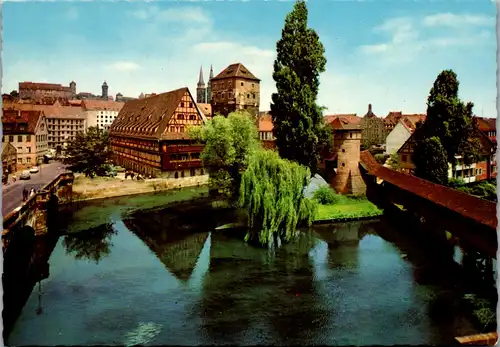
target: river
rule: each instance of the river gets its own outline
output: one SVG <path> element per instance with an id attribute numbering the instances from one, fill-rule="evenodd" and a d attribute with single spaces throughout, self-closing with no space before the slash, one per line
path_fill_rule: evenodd
<path id="1" fill-rule="evenodd" d="M 288 345 L 372 345 L 417 344 L 428 345 L 452 343 L 455 336 L 478 333 L 454 302 L 460 294 L 456 283 L 450 278 L 448 264 L 442 264 L 386 220 L 357 222 L 315 227 L 303 231 L 297 241 L 274 251 L 247 246 L 242 240 L 213 230 L 215 224 L 235 220 L 232 211 L 210 208 L 210 203 L 187 204 L 166 208 L 160 207 L 176 198 L 177 194 L 184 198 L 199 194 L 200 190 L 194 189 L 173 194 L 161 194 L 111 199 L 82 205 L 67 227 L 66 235 L 59 237 L 50 258 L 50 275 L 34 288 L 15 324 L 7 341 L 9 345 L 187 345 L 214 344 L 251 345 L 255 344 Z"/>

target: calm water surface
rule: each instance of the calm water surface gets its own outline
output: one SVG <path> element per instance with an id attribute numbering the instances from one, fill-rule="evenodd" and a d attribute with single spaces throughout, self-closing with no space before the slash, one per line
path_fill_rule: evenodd
<path id="1" fill-rule="evenodd" d="M 75 216 L 68 229 L 69 235 L 60 237 L 50 259 L 50 276 L 34 289 L 14 327 L 8 341 L 9 345 L 126 345 L 269 344 L 278 345 L 301 344 L 353 345 L 376 344 L 450 344 L 454 336 L 476 332 L 465 317 L 452 304 L 457 295 L 452 282 L 446 279 L 446 269 L 432 263 L 428 254 L 403 238 L 385 222 L 360 222 L 313 228 L 302 233 L 298 241 L 274 251 L 253 248 L 236 238 L 212 231 L 214 225 L 235 219 L 230 211 L 210 208 L 207 204 L 169 208 L 153 208 L 172 200 L 171 196 L 150 195 L 131 199 L 114 199 L 84 206 Z M 182 195 L 198 194 L 195 190 Z M 146 209 L 135 213 L 138 206 Z"/>

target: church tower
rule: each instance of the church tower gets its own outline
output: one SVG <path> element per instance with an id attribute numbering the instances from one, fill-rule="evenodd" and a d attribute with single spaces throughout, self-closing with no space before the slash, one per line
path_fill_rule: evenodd
<path id="1" fill-rule="evenodd" d="M 213 66 L 211 65 L 210 69 L 210 73 L 207 88 L 207 103 L 211 103 L 212 97 L 212 82 L 211 82 L 214 76 L 213 75 Z"/>
<path id="2" fill-rule="evenodd" d="M 106 82 L 104 80 L 104 83 L 102 85 L 102 96 L 101 94 L 102 99 L 106 99 L 107 101 L 108 97 L 108 86 Z"/>
<path id="3" fill-rule="evenodd" d="M 199 80 L 197 86 L 197 98 L 196 102 L 199 103 L 206 103 L 206 90 L 204 81 L 203 76 L 203 72 L 202 67 L 200 67 Z"/>
<path id="4" fill-rule="evenodd" d="M 72 93 L 72 96 L 75 97 L 76 93 L 76 83 L 73 81 L 71 81 L 69 85 Z"/>

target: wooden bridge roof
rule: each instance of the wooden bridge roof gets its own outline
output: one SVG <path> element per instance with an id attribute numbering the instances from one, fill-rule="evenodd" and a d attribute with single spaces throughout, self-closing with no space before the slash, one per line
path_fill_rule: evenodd
<path id="1" fill-rule="evenodd" d="M 360 155 L 360 163 L 369 173 L 381 179 L 398 187 L 446 208 L 459 214 L 496 230 L 498 222 L 496 212 L 496 203 L 475 197 L 450 188 L 427 181 L 411 175 L 398 172 L 382 166 L 375 159 L 369 151 L 362 151 Z"/>

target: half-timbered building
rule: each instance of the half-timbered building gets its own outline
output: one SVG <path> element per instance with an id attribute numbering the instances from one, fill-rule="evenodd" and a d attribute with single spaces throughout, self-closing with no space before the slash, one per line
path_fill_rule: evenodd
<path id="1" fill-rule="evenodd" d="M 186 87 L 146 98 L 128 101 L 121 110 L 109 130 L 111 147 L 114 162 L 127 169 L 153 177 L 178 178 L 205 174 L 200 158 L 203 145 L 195 142 L 187 135 L 187 127 L 202 125 L 206 119 L 197 106 L 189 90 Z"/>

